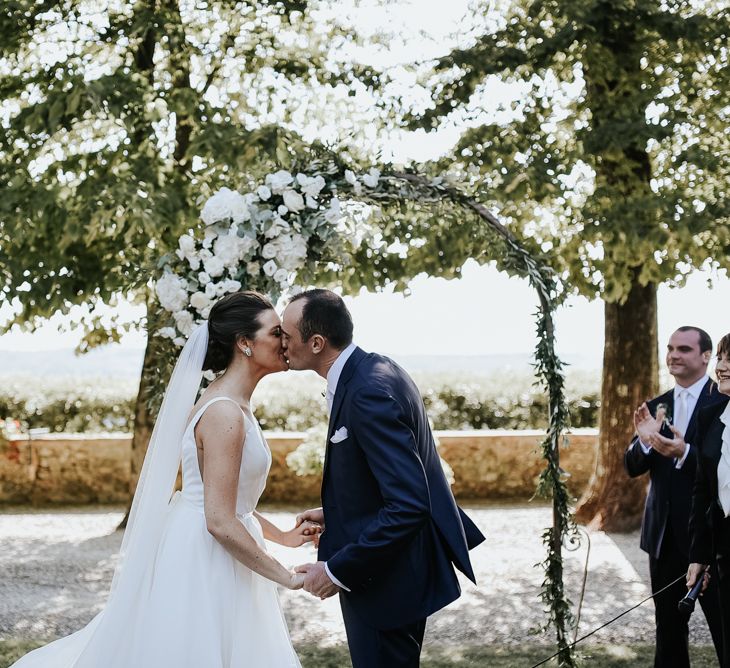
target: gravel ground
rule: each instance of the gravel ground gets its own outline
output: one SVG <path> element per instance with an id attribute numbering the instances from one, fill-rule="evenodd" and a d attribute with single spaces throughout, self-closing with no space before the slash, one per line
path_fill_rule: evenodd
<path id="1" fill-rule="evenodd" d="M 45 511 L 17 509 L 0 513 L 0 640 L 25 637 L 52 637 L 68 634 L 85 624 L 104 604 L 122 535 L 114 530 L 122 516 L 121 509 L 104 507 Z M 546 618 L 539 596 L 543 574 L 537 564 L 545 555 L 540 536 L 552 517 L 549 508 L 542 506 L 469 506 L 465 509 L 487 536 L 487 541 L 471 553 L 479 584 L 478 588 L 462 577 L 463 597 L 429 619 L 426 645 L 515 644 L 552 641 L 551 635 L 527 636 Z M 590 538 L 589 572 L 579 630 L 580 636 L 649 595 L 647 556 L 638 549 L 638 533 L 619 535 L 592 532 Z M 281 598 L 294 642 L 315 642 L 326 645 L 346 641 L 336 598 L 322 602 L 303 592 L 281 591 Z M 591 643 L 653 643 L 653 605 L 648 602 L 591 638 Z M 577 551 L 565 553 L 566 589 L 571 600 L 578 602 L 587 547 L 585 542 Z M 290 566 L 315 560 L 311 546 L 292 550 L 272 544 L 271 553 Z M 702 613 L 693 614 L 690 631 L 692 642 L 707 644 L 711 642 Z M 294 511 L 262 508 L 262 512 L 282 528 L 293 525 Z"/>

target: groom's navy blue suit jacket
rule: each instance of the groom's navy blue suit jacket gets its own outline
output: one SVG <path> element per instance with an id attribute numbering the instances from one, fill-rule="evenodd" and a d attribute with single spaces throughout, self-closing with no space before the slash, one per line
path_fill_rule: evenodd
<path id="1" fill-rule="evenodd" d="M 456 599 L 461 594 L 454 566 L 475 581 L 468 551 L 485 539 L 477 527 L 457 506 L 442 469 L 420 393 L 407 373 L 390 359 L 356 348 L 345 364 L 336 389 L 330 420 L 322 486 L 322 501 L 325 524 L 319 547 L 319 559 L 327 562 L 330 572 L 352 592 L 342 594 L 365 623 L 379 629 L 397 628 L 422 619 Z M 347 429 L 347 437 L 336 444 L 330 440 L 336 430 Z"/>

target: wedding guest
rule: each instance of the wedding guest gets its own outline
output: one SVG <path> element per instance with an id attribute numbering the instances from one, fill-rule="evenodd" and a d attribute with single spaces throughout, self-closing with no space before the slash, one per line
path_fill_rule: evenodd
<path id="1" fill-rule="evenodd" d="M 719 390 L 724 396 L 723 401 L 701 411 L 698 420 L 695 444 L 697 451 L 697 469 L 690 522 L 690 564 L 687 575 L 687 587 L 691 588 L 707 565 L 714 564 L 716 568 L 722 623 L 723 647 L 722 668 L 730 668 L 730 404 L 727 397 L 730 393 L 730 334 L 726 334 L 718 343 L 716 372 Z M 699 600 L 705 599 L 706 593 Z"/>
<path id="2" fill-rule="evenodd" d="M 675 387 L 639 407 L 634 414 L 636 434 L 624 455 L 625 469 L 632 478 L 649 473 L 650 484 L 642 522 L 640 547 L 649 555 L 650 576 L 652 593 L 660 592 L 687 570 L 690 561 L 688 525 L 696 463 L 697 415 L 700 409 L 725 402 L 706 372 L 712 352 L 712 343 L 708 333 L 696 327 L 682 326 L 672 334 L 667 345 L 666 361 L 669 372 L 675 378 Z M 654 668 L 689 668 L 688 618 L 678 610 L 677 603 L 687 593 L 681 580 L 654 597 L 656 636 Z M 700 600 L 719 659 L 722 647 L 720 612 L 716 588 L 714 582 Z"/>

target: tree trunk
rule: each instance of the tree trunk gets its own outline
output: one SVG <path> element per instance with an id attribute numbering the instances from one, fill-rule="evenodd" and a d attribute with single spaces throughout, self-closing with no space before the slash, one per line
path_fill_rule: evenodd
<path id="1" fill-rule="evenodd" d="M 576 520 L 597 529 L 616 531 L 632 531 L 640 525 L 647 488 L 647 477 L 629 478 L 623 467 L 623 455 L 634 434 L 633 412 L 641 403 L 657 394 L 658 380 L 657 297 L 656 284 L 643 287 L 634 282 L 625 303 L 605 303 L 605 339 L 599 424 L 599 447 L 596 468 L 589 486 L 576 510 Z"/>

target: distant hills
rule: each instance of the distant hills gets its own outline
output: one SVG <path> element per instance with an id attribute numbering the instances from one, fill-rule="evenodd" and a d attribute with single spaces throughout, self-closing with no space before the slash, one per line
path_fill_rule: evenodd
<path id="1" fill-rule="evenodd" d="M 47 351 L 23 352 L 0 350 L 0 375 L 58 376 L 113 376 L 119 379 L 137 379 L 141 372 L 144 350 L 140 348 L 123 348 L 119 346 L 104 346 L 83 355 L 76 355 L 72 349 L 63 349 Z M 485 375 L 498 371 L 517 371 L 521 375 L 531 370 L 532 354 L 525 353 L 500 355 L 409 355 L 395 354 L 391 356 L 408 371 L 414 373 L 468 373 L 472 375 Z M 566 354 L 562 359 L 576 370 L 591 371 L 600 369 L 600 360 L 590 359 L 583 356 Z"/>

